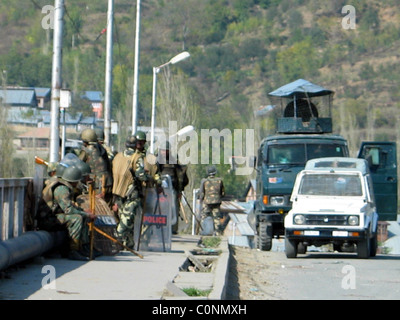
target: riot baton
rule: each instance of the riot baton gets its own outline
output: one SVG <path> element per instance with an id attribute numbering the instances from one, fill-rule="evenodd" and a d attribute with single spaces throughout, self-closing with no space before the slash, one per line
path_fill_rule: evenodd
<path id="1" fill-rule="evenodd" d="M 185 200 L 185 201 L 189 208 L 191 212 L 197 223 L 202 231 L 203 231 L 203 229 L 201 225 L 201 223 L 198 219 L 198 218 L 192 209 L 183 191 L 182 190 L 182 195 Z"/>

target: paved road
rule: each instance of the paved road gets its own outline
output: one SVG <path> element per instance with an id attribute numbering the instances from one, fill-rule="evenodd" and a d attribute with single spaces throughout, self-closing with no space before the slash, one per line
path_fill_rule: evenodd
<path id="1" fill-rule="evenodd" d="M 175 236 L 172 241 L 172 250 L 168 252 L 141 252 L 145 258 L 143 260 L 129 252 L 124 251 L 115 256 L 104 256 L 88 262 L 72 261 L 67 259 L 55 258 L 51 259 L 47 258 L 37 262 L 28 264 L 25 268 L 8 273 L 11 279 L 4 278 L 0 280 L 0 300 L 140 300 L 161 299 L 166 283 L 173 280 L 186 258 L 185 251 L 194 248 L 200 237 L 192 236 Z M 48 280 L 54 272 L 56 278 L 55 283 Z"/>
<path id="2" fill-rule="evenodd" d="M 254 250 L 246 250 L 241 253 L 247 255 L 246 260 L 251 258 L 252 262 L 248 267 L 242 263 L 240 272 L 245 272 L 245 268 L 254 268 L 249 286 L 242 285 L 243 289 L 248 291 L 244 299 L 272 299 L 295 300 L 299 299 L 306 300 L 333 300 L 337 299 L 344 300 L 349 300 L 400 299 L 400 256 L 390 255 L 378 255 L 374 258 L 366 259 L 358 259 L 354 253 L 329 253 L 311 252 L 304 255 L 300 255 L 295 259 L 287 259 L 285 253 L 281 251 L 265 252 Z"/>

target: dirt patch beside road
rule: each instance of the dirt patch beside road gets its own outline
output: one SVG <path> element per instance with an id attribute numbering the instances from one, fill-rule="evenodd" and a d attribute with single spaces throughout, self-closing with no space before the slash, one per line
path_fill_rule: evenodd
<path id="1" fill-rule="evenodd" d="M 264 251 L 240 247 L 231 247 L 231 256 L 229 286 L 227 290 L 227 299 L 244 300 L 370 300 L 383 299 L 398 300 L 400 296 L 398 273 L 398 267 L 400 259 L 400 255 L 392 255 L 378 254 L 374 257 L 369 259 L 358 259 L 356 253 L 352 252 L 323 251 L 311 250 L 305 254 L 301 254 L 295 259 L 288 259 L 280 246 L 276 250 Z M 276 244 L 282 245 L 281 238 Z"/>
<path id="2" fill-rule="evenodd" d="M 248 248 L 230 246 L 231 256 L 229 271 L 229 284 L 227 290 L 227 299 L 232 300 L 276 300 L 280 298 L 276 296 L 279 285 L 274 281 L 276 273 L 272 270 L 276 263 L 271 257 L 270 253 Z"/>

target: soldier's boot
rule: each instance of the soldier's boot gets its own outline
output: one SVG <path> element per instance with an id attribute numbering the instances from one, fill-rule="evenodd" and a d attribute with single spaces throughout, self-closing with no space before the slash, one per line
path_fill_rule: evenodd
<path id="1" fill-rule="evenodd" d="M 76 239 L 72 239 L 70 243 L 70 251 L 68 255 L 68 259 L 73 260 L 86 261 L 90 260 L 88 259 L 90 258 L 86 257 L 79 252 L 80 248 L 80 241 Z"/>
<path id="2" fill-rule="evenodd" d="M 87 257 L 90 257 L 90 244 L 83 244 L 81 250 L 79 252 L 83 255 Z M 93 256 L 94 258 L 102 256 L 104 254 L 100 251 L 99 251 L 95 248 L 93 248 Z"/>
<path id="3" fill-rule="evenodd" d="M 133 249 L 135 248 L 135 244 L 133 234 L 130 234 L 130 235 L 126 237 L 125 245 L 129 248 Z"/>
<path id="4" fill-rule="evenodd" d="M 176 224 L 172 225 L 172 233 L 173 235 L 177 235 L 178 233 L 178 229 L 179 227 L 178 222 L 177 220 Z"/>

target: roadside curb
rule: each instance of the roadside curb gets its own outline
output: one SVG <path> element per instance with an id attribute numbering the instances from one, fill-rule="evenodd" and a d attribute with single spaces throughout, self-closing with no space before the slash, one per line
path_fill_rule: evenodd
<path id="1" fill-rule="evenodd" d="M 221 236 L 221 242 L 216 250 L 220 254 L 210 255 L 205 258 L 211 259 L 213 265 L 210 272 L 188 272 L 180 269 L 172 281 L 169 281 L 166 285 L 162 299 L 165 300 L 224 300 L 226 297 L 226 290 L 229 274 L 229 265 L 230 253 L 228 243 L 228 238 Z M 210 290 L 210 293 L 206 296 L 188 296 L 183 290 L 188 288 L 195 288 L 201 290 Z M 191 258 L 195 258 L 190 253 L 190 251 L 186 251 L 186 259 L 182 262 L 182 267 Z M 198 245 L 193 245 L 191 250 L 198 249 Z M 198 257 L 199 262 L 206 257 Z"/>

